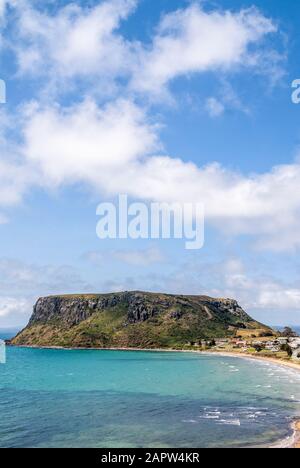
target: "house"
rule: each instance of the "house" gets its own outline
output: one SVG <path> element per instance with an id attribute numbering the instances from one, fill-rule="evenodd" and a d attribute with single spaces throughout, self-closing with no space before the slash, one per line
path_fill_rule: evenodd
<path id="1" fill-rule="evenodd" d="M 288 343 L 289 339 L 284 337 L 279 337 L 279 339 L 278 337 L 276 341 L 282 346 L 283 345 L 289 344 Z"/>
<path id="2" fill-rule="evenodd" d="M 229 342 L 229 340 L 227 339 L 216 339 L 215 342 L 217 347 L 224 347 L 224 349 Z"/>
<path id="3" fill-rule="evenodd" d="M 247 341 L 237 340 L 235 344 L 236 347 L 241 348 L 247 348 L 247 342 L 245 342 Z"/>
<path id="4" fill-rule="evenodd" d="M 273 352 L 279 352 L 281 347 L 277 340 L 273 341 L 266 342 L 265 349 Z"/>
<path id="5" fill-rule="evenodd" d="M 260 346 L 264 348 L 265 347 L 265 343 L 261 341 L 254 341 L 252 344 L 252 346 Z"/>
<path id="6" fill-rule="evenodd" d="M 216 344 L 225 344 L 229 343 L 229 339 L 224 338 L 222 339 L 218 339 L 214 340 L 216 341 Z"/>

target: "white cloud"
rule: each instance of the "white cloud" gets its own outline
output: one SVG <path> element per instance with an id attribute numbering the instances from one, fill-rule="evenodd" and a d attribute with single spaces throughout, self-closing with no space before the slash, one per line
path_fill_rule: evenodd
<path id="1" fill-rule="evenodd" d="M 23 165 L 16 163 L 11 163 L 8 161 L 0 161 L 0 207 L 6 207 L 18 204 L 22 199 L 27 187 L 27 184 L 30 183 L 28 176 L 28 168 Z"/>
<path id="2" fill-rule="evenodd" d="M 84 78 L 106 94 L 109 88 L 118 88 L 117 78 L 122 76 L 130 80 L 130 91 L 162 95 L 167 91 L 167 86 L 174 78 L 207 71 L 222 72 L 234 71 L 247 67 L 264 73 L 268 69 L 276 70 L 280 56 L 269 47 L 261 47 L 265 38 L 278 30 L 276 25 L 255 8 L 240 11 L 235 13 L 228 10 L 205 11 L 202 6 L 195 3 L 184 9 L 174 11 L 163 16 L 150 45 L 127 39 L 120 33 L 120 26 L 135 10 L 138 0 L 105 0 L 90 8 L 81 6 L 74 2 L 57 9 L 55 13 L 41 7 L 36 8 L 33 1 L 12 2 L 16 8 L 14 41 L 11 45 L 17 56 L 20 73 L 36 78 L 42 76 L 48 80 L 45 86 L 47 90 L 54 85 L 56 91 L 69 90 L 75 85 L 74 78 Z M 124 79 L 122 91 L 127 92 L 127 83 Z"/>
<path id="3" fill-rule="evenodd" d="M 100 186 L 104 179 L 115 177 L 135 160 L 152 152 L 159 147 L 156 131 L 156 127 L 150 124 L 142 110 L 129 101 L 119 100 L 100 109 L 91 100 L 64 110 L 60 107 L 43 109 L 33 108 L 27 116 L 27 122 L 24 130 L 25 146 L 23 150 L 27 161 L 38 166 L 45 177 L 45 183 L 56 184 L 85 181 L 95 186 Z M 107 188 L 102 185 L 102 189 Z"/>
<path id="4" fill-rule="evenodd" d="M 278 250 L 292 249 L 300 247 L 299 233 L 300 191 L 300 165 L 296 162 L 292 164 L 274 167 L 271 171 L 261 174 L 243 175 L 237 172 L 227 170 L 218 164 L 212 164 L 198 168 L 194 163 L 186 163 L 179 159 L 164 157 L 153 157 L 124 168 L 108 184 L 111 192 L 118 193 L 127 193 L 135 197 L 151 199 L 156 201 L 179 202 L 194 202 L 205 203 L 206 222 L 214 224 L 228 236 L 241 234 L 260 235 L 260 247 Z M 135 183 L 131 184 L 132 179 Z"/>
<path id="5" fill-rule="evenodd" d="M 11 326 L 22 326 L 26 324 L 32 312 L 35 301 L 41 296 L 70 293 L 87 292 L 95 291 L 95 286 L 84 280 L 76 268 L 66 265 L 42 265 L 32 264 L 9 258 L 0 258 L 0 327 Z"/>
<path id="6" fill-rule="evenodd" d="M 173 202 L 200 202 L 206 205 L 206 219 L 229 235 L 248 234 L 259 236 L 259 243 L 262 248 L 282 249 L 300 247 L 298 214 L 300 210 L 300 167 L 298 163 L 275 167 L 264 174 L 243 175 L 226 169 L 215 163 L 203 167 L 166 156 L 154 156 L 161 153 L 158 135 L 159 127 L 154 125 L 144 109 L 139 108 L 132 100 L 118 100 L 100 107 L 90 98 L 83 102 L 66 108 L 61 105 L 31 105 L 25 110 L 22 132 L 24 144 L 16 148 L 6 148 L 5 138 L 1 138 L 2 150 L 0 164 L 0 208 L 18 203 L 28 188 L 39 184 L 50 188 L 69 184 L 84 183 L 102 193 L 113 195 L 125 193 L 134 197 Z M 198 5 L 194 5 L 164 16 L 149 51 L 140 45 L 139 54 L 140 63 L 134 70 L 134 88 L 148 92 L 162 91 L 173 78 L 190 73 L 234 69 L 238 66 L 259 65 L 261 56 L 258 49 L 248 46 L 259 45 L 265 36 L 276 31 L 274 24 L 255 9 L 245 10 L 235 13 L 228 11 L 205 11 Z M 83 74 L 105 73 L 122 69 L 128 45 L 117 32 L 120 22 L 135 8 L 136 0 L 113 0 L 103 2 L 89 9 L 70 4 L 52 16 L 33 8 L 29 3 L 20 2 L 19 15 L 20 34 L 24 39 L 23 47 L 18 49 L 24 70 L 32 67 L 35 72 L 49 66 L 65 77 Z M 206 102 L 212 115 L 223 113 L 224 99 L 219 105 L 214 97 Z M 33 62 L 26 57 L 27 51 L 35 56 Z M 130 59 L 126 66 L 129 71 L 135 61 Z M 226 99 L 233 101 L 234 97 L 230 92 Z M 18 157 L 11 158 L 15 151 Z"/>
<path id="7" fill-rule="evenodd" d="M 243 303 L 248 310 L 269 309 L 281 310 L 300 311 L 300 289 L 291 287 L 288 283 L 268 275 L 257 274 L 248 272 L 246 266 L 240 259 L 232 258 L 218 266 L 220 275 L 218 284 L 221 292 L 234 297 L 238 297 Z"/>
<path id="8" fill-rule="evenodd" d="M 236 110 L 245 114 L 248 115 L 251 113 L 249 108 L 241 100 L 231 85 L 226 79 L 220 79 L 221 86 L 220 84 L 218 96 L 212 97 L 207 98 L 205 104 L 205 108 L 209 115 L 213 118 L 219 117 L 223 115 L 226 110 Z"/>
<path id="9" fill-rule="evenodd" d="M 7 317 L 13 317 L 14 322 L 17 323 L 24 322 L 32 309 L 32 304 L 29 299 L 24 298 L 4 297 L 0 297 L 0 320 Z"/>
<path id="10" fill-rule="evenodd" d="M 51 265 L 42 265 L 30 264 L 9 258 L 0 258 L 0 294 L 8 294 L 15 297 L 18 295 L 29 295 L 33 297 L 50 294 L 62 294 L 66 292 L 74 293 L 80 291 L 92 290 L 93 288 L 90 284 L 82 279 L 77 269 L 67 265 L 61 265 L 57 266 Z"/>
<path id="11" fill-rule="evenodd" d="M 164 276 L 158 273 L 156 278 L 149 279 L 155 284 L 154 289 L 159 285 L 159 290 L 177 293 L 198 295 L 205 294 L 214 297 L 236 298 L 243 308 L 255 317 L 259 316 L 272 323 L 272 314 L 274 313 L 284 321 L 285 313 L 292 322 L 300 316 L 300 289 L 283 280 L 276 278 L 271 275 L 263 275 L 256 271 L 257 264 L 251 268 L 249 264 L 244 263 L 239 257 L 233 257 L 217 262 L 206 262 L 198 258 L 181 265 L 171 274 Z M 141 281 L 147 281 L 143 277 Z"/>
<path id="12" fill-rule="evenodd" d="M 65 7 L 58 9 L 56 14 L 51 15 L 45 10 L 34 9 L 30 3 L 18 9 L 17 36 L 18 41 L 15 47 L 18 58 L 21 73 L 31 72 L 36 75 L 43 74 L 49 74 L 49 80 L 55 78 L 50 74 L 55 72 L 56 78 L 68 78 L 76 76 L 102 76 L 108 74 L 110 78 L 116 74 L 127 72 L 125 65 L 129 58 L 129 49 L 124 38 L 116 32 L 120 26 L 120 22 L 126 18 L 136 6 L 137 0 L 112 0 L 101 2 L 92 8 L 82 7 L 75 3 L 69 3 Z"/>
<path id="13" fill-rule="evenodd" d="M 259 45 L 266 36 L 276 32 L 277 28 L 272 21 L 261 14 L 257 9 L 253 8 L 234 13 L 229 11 L 206 11 L 197 4 L 193 4 L 187 8 L 170 13 L 164 16 L 160 24 L 152 45 L 147 49 L 143 48 L 140 52 L 140 61 L 137 67 L 132 84 L 132 88 L 144 92 L 159 93 L 163 92 L 170 81 L 179 76 L 210 71 L 230 71 L 239 67 L 260 67 L 263 59 L 260 49 L 250 51 L 250 46 Z M 271 51 L 267 52 L 270 59 L 272 55 Z"/>
<path id="14" fill-rule="evenodd" d="M 23 160 L 19 152 L 19 145 L 11 140 L 9 134 L 17 128 L 19 124 L 19 119 L 11 116 L 2 108 L 0 111 L 0 210 L 16 205 L 21 202 L 22 199 L 28 188 L 34 183 L 36 171 Z M 3 220 L 7 220 L 6 216 L 3 213 L 0 218 Z"/>
<path id="15" fill-rule="evenodd" d="M 5 0 L 0 0 L 0 18 L 3 17 L 3 16 L 5 12 L 7 1 Z"/>
<path id="16" fill-rule="evenodd" d="M 213 97 L 206 99 L 206 109 L 211 117 L 218 117 L 222 115 L 224 113 L 225 109 L 225 108 L 222 102 L 219 100 Z"/>
<path id="17" fill-rule="evenodd" d="M 281 309 L 287 311 L 296 310 L 300 310 L 300 289 L 292 289 L 278 288 L 278 284 L 270 284 L 268 289 L 260 291 L 260 295 L 258 303 L 260 307 L 265 308 L 274 309 Z"/>
<path id="18" fill-rule="evenodd" d="M 205 203 L 206 221 L 221 229 L 225 235 L 249 234 L 258 237 L 259 247 L 282 250 L 300 247 L 300 240 L 298 234 L 300 226 L 300 166 L 297 162 L 275 167 L 270 171 L 263 174 L 244 175 L 227 169 L 216 163 L 201 167 L 194 164 L 165 156 L 150 156 L 159 149 L 158 127 L 151 124 L 146 114 L 133 103 L 126 101 L 118 101 L 99 109 L 91 100 L 70 108 L 33 108 L 27 116 L 24 132 L 25 143 L 23 149 L 24 159 L 40 173 L 40 182 L 49 187 L 82 182 L 102 193 L 113 195 L 124 193 L 137 198 L 166 202 L 194 202 Z"/>

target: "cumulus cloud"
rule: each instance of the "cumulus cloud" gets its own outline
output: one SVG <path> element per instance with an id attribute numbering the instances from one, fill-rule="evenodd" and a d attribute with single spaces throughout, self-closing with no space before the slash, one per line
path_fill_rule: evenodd
<path id="1" fill-rule="evenodd" d="M 120 31 L 120 26 L 135 10 L 139 0 L 104 0 L 91 7 L 85 7 L 76 2 L 71 2 L 53 12 L 29 0 L 9 1 L 15 8 L 14 22 L 15 26 L 14 39 L 11 46 L 17 57 L 20 75 L 47 78 L 46 90 L 49 89 L 49 82 L 56 82 L 56 91 L 62 91 L 61 83 L 67 83 L 66 89 L 70 90 L 77 78 L 93 81 L 94 86 L 106 90 L 121 84 L 116 82 L 120 76 L 124 79 L 121 88 L 123 93 L 128 91 L 127 86 L 129 80 L 131 92 L 149 95 L 162 95 L 167 92 L 168 84 L 177 77 L 188 76 L 195 73 L 214 72 L 229 72 L 247 68 L 264 73 L 272 68 L 273 72 L 279 67 L 280 55 L 270 47 L 263 48 L 265 38 L 277 31 L 277 27 L 272 20 L 266 17 L 258 10 L 253 8 L 232 12 L 228 10 L 205 10 L 203 6 L 195 3 L 185 8 L 164 15 L 148 45 L 136 40 L 127 40 Z"/>
<path id="2" fill-rule="evenodd" d="M 11 138 L 12 133 L 16 131 L 20 123 L 19 118 L 11 115 L 2 108 L 0 110 L 0 212 L 5 209 L 16 205 L 20 203 L 28 189 L 36 182 L 36 170 L 28 164 L 20 153 L 20 146 L 15 140 Z M 7 216 L 2 213 L 0 220 L 7 220 Z"/>
<path id="3" fill-rule="evenodd" d="M 23 8 L 18 8 L 17 24 L 18 30 L 15 50 L 17 54 L 21 73 L 48 74 L 52 72 L 62 78 L 81 76 L 89 77 L 93 75 L 117 74 L 127 72 L 125 65 L 129 58 L 130 48 L 123 37 L 117 33 L 121 21 L 125 19 L 136 6 L 137 0 L 112 0 L 99 3 L 92 8 L 80 6 L 75 2 L 58 9 L 56 13 L 51 15 L 47 10 L 35 9 L 29 1 Z"/>
<path id="4" fill-rule="evenodd" d="M 113 177 L 137 159 L 150 153 L 159 148 L 159 141 L 156 130 L 156 126 L 151 125 L 143 111 L 130 101 L 119 100 L 100 109 L 93 101 L 89 100 L 69 108 L 51 107 L 43 109 L 33 107 L 27 115 L 27 121 L 24 128 L 24 144 L 23 153 L 27 161 L 38 166 L 48 182 L 56 184 L 83 181 L 97 185 L 109 176 Z"/>
<path id="5" fill-rule="evenodd" d="M 147 281 L 151 289 L 185 294 L 205 294 L 215 297 L 235 298 L 253 317 L 275 325 L 273 316 L 280 317 L 281 323 L 286 315 L 291 322 L 296 323 L 300 316 L 300 288 L 276 277 L 271 274 L 263 274 L 257 271 L 257 265 L 251 265 L 234 256 L 218 261 L 206 261 L 196 258 L 178 267 L 170 275 L 157 275 L 142 278 L 141 283 Z M 141 287 L 140 281 L 135 287 Z"/>
<path id="6" fill-rule="evenodd" d="M 25 165 L 17 163 L 11 163 L 8 161 L 0 161 L 0 207 L 7 207 L 18 204 L 22 199 L 25 192 L 30 181 L 26 176 L 26 173 L 31 180 L 31 177 L 28 173 L 28 169 Z"/>
<path id="7" fill-rule="evenodd" d="M 236 13 L 228 11 L 205 11 L 201 5 L 193 4 L 187 8 L 166 14 L 159 25 L 157 33 L 148 49 L 143 48 L 140 52 L 139 61 L 132 82 L 132 87 L 142 92 L 147 92 L 158 94 L 164 92 L 168 83 L 177 77 L 197 73 L 201 73 L 209 71 L 230 71 L 239 67 L 260 67 L 265 54 L 258 49 L 253 50 L 253 46 L 259 45 L 264 38 L 277 30 L 276 25 L 269 19 L 264 16 L 255 8 L 246 9 Z M 269 59 L 272 55 L 269 50 Z"/>
<path id="8" fill-rule="evenodd" d="M 27 115 L 24 131 L 24 144 L 22 150 L 24 161 L 40 173 L 40 182 L 51 187 L 82 182 L 94 188 L 99 194 L 104 193 L 114 196 L 123 193 L 142 199 L 164 202 L 184 202 L 203 203 L 205 207 L 206 220 L 228 235 L 248 234 L 259 237 L 257 245 L 262 248 L 269 248 L 277 250 L 300 247 L 299 233 L 300 189 L 300 165 L 297 160 L 293 163 L 274 167 L 267 173 L 246 175 L 227 169 L 216 163 L 202 166 L 166 156 L 154 156 L 160 149 L 158 132 L 160 128 L 152 124 L 147 114 L 130 101 L 121 100 L 100 108 L 93 101 L 87 101 L 70 108 L 52 107 L 45 108 L 33 107 Z M 8 187 L 8 197 L 12 193 Z M 2 196 L 5 197 L 5 184 Z"/>
<path id="9" fill-rule="evenodd" d="M 217 261 L 213 259 L 205 259 L 200 255 L 188 260 L 184 263 L 178 264 L 167 274 L 157 270 L 133 277 L 120 276 L 103 281 L 101 289 L 106 291 L 127 290 L 146 290 L 156 292 L 193 295 L 209 295 L 213 297 L 232 298 L 236 299 L 246 311 L 256 319 L 273 325 L 288 323 L 299 323 L 300 311 L 300 290 L 299 285 L 300 281 L 291 283 L 270 273 L 266 273 L 267 269 L 265 264 L 261 269 L 261 259 L 243 260 L 237 256 L 228 256 Z M 97 264 L 102 265 L 106 255 L 98 252 L 90 252 L 90 261 Z"/>
<path id="10" fill-rule="evenodd" d="M 259 236 L 258 247 L 279 250 L 299 248 L 300 244 L 298 233 L 299 229 L 300 195 L 300 166 L 297 161 L 291 164 L 274 167 L 271 171 L 261 174 L 244 175 L 228 170 L 217 163 L 199 167 L 192 163 L 186 163 L 179 159 L 164 157 L 151 157 L 146 161 L 124 169 L 113 181 L 110 185 L 117 193 L 118 189 L 133 196 L 165 202 L 196 202 L 203 203 L 205 207 L 206 222 L 212 224 L 229 236 L 234 235 L 247 234 Z M 127 180 L 135 180 L 135 184 L 131 185 Z"/>
<path id="11" fill-rule="evenodd" d="M 123 193 L 143 199 L 159 201 L 204 203 L 206 210 L 206 220 L 230 235 L 249 234 L 259 237 L 259 246 L 263 248 L 282 249 L 300 246 L 298 214 L 300 207 L 300 166 L 297 162 L 276 167 L 264 174 L 245 175 L 227 169 L 216 163 L 202 166 L 164 155 L 159 137 L 159 126 L 154 124 L 147 111 L 137 105 L 132 98 L 120 99 L 101 105 L 91 97 L 67 107 L 61 103 L 44 105 L 32 104 L 25 109 L 17 148 L 6 148 L 7 141 L 1 137 L 0 182 L 0 208 L 18 203 L 30 187 L 39 184 L 50 188 L 71 184 L 83 183 L 101 193 L 112 195 Z M 53 68 L 58 76 L 64 76 L 70 85 L 72 77 L 84 74 L 88 76 L 108 74 L 111 80 L 124 68 L 133 75 L 130 88 L 147 93 L 162 92 L 175 77 L 209 71 L 227 71 L 246 66 L 260 66 L 262 57 L 269 49 L 259 48 L 265 37 L 276 32 L 276 25 L 254 8 L 237 12 L 218 10 L 205 11 L 201 5 L 195 4 L 164 16 L 150 46 L 128 44 L 118 31 L 120 24 L 135 8 L 136 0 L 120 0 L 104 1 L 91 8 L 85 8 L 75 3 L 69 4 L 52 14 L 24 0 L 16 3 L 19 34 L 16 48 L 22 70 L 35 73 Z M 215 98 L 208 98 L 207 107 L 212 116 L 220 115 L 224 110 Z M 128 61 L 123 59 L 133 52 Z M 231 92 L 230 101 L 235 100 Z"/>

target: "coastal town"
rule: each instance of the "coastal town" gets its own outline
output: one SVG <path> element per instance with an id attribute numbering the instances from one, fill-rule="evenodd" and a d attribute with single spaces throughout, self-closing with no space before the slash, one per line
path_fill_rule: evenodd
<path id="1" fill-rule="evenodd" d="M 288 360 L 300 363 L 300 337 L 291 328 L 287 327 L 282 332 L 272 331 L 269 333 L 262 329 L 249 330 L 243 329 L 237 331 L 235 337 L 225 338 L 210 340 L 203 340 L 197 343 L 189 343 L 189 346 L 200 349 L 218 352 L 231 352 L 259 356 L 268 358 L 275 358 L 283 360 Z"/>

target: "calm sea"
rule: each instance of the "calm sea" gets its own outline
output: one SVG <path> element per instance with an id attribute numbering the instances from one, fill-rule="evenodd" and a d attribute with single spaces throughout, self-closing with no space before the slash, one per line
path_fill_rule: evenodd
<path id="1" fill-rule="evenodd" d="M 5 340 L 7 340 L 12 338 L 21 330 L 17 329 L 1 329 L 0 327 L 0 339 Z"/>
<path id="2" fill-rule="evenodd" d="M 289 435 L 291 418 L 300 414 L 300 374 L 292 370 L 266 363 L 227 357 L 177 353 L 48 350 L 8 348 L 7 364 L 0 366 L 0 447 L 217 447 L 241 447 L 271 443 Z"/>

